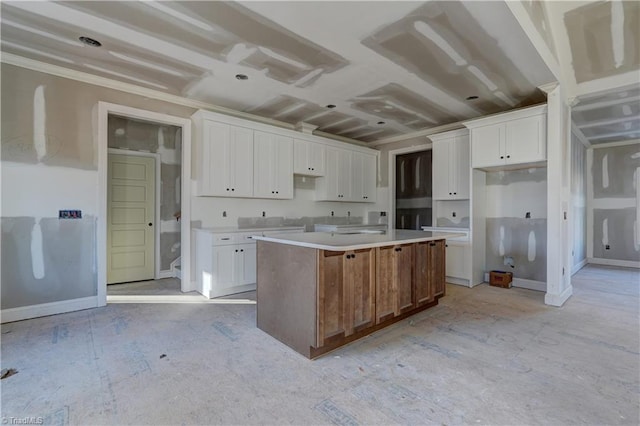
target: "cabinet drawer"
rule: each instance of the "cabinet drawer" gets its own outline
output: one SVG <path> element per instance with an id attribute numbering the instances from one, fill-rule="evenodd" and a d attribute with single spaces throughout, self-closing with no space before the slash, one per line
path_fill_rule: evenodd
<path id="1" fill-rule="evenodd" d="M 216 246 L 223 245 L 236 244 L 238 235 L 237 233 L 225 233 L 223 234 L 213 234 L 212 239 L 212 244 Z"/>

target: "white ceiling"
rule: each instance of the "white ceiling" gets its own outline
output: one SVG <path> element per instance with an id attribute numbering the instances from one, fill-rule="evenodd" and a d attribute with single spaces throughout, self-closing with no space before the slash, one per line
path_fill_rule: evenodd
<path id="1" fill-rule="evenodd" d="M 613 112 L 604 108 L 597 114 L 573 114 L 578 127 L 601 120 L 609 134 L 638 130 L 637 93 L 632 86 L 638 82 L 628 75 L 638 70 L 638 2 L 625 2 L 621 5 L 598 6 L 602 2 L 456 2 L 341 1 L 251 2 L 127 2 L 101 1 L 44 2 L 2 1 L 1 6 L 1 39 L 4 52 L 292 124 L 306 122 L 327 133 L 374 144 L 402 135 L 466 119 L 541 102 L 546 98 L 538 87 L 558 80 L 567 87 L 569 95 L 581 103 L 602 101 L 611 92 L 627 91 L 634 122 L 620 120 L 620 126 L 612 129 Z M 88 47 L 77 41 L 83 35 L 101 41 L 102 47 Z M 597 126 L 580 127 L 586 137 L 599 131 Z M 608 140 L 601 132 L 593 142 Z M 249 80 L 236 80 L 236 74 L 245 74 Z"/>

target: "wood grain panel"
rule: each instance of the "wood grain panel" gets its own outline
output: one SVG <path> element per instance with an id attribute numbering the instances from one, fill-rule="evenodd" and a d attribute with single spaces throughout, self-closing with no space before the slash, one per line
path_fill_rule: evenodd
<path id="1" fill-rule="evenodd" d="M 395 311 L 395 315 L 399 315 L 412 309 L 415 305 L 413 275 L 413 264 L 414 260 L 413 249 L 414 244 L 406 244 L 394 248 L 393 254 L 394 260 L 394 284 L 396 296 Z"/>
<path id="2" fill-rule="evenodd" d="M 429 267 L 430 259 L 429 242 L 424 242 L 422 243 L 417 243 L 414 250 L 415 262 L 415 273 L 414 278 L 415 282 L 416 304 L 417 308 L 434 300 L 434 276 L 431 272 Z"/>
<path id="3" fill-rule="evenodd" d="M 350 289 L 349 294 L 350 303 L 348 305 L 347 315 L 348 319 L 347 335 L 373 325 L 375 321 L 375 253 L 374 249 L 365 249 L 353 251 L 348 254 L 353 257 L 347 260 L 347 288 Z"/>
<path id="4" fill-rule="evenodd" d="M 346 331 L 345 317 L 345 313 L 347 298 L 345 293 L 344 262 L 345 252 L 339 252 L 320 250 L 318 256 L 319 266 L 318 289 L 317 320 L 317 328 L 318 332 L 317 341 L 317 348 L 327 343 L 328 339 L 334 336 L 344 336 Z"/>
<path id="5" fill-rule="evenodd" d="M 376 309 L 375 307 L 376 324 L 379 324 L 395 315 L 395 303 L 396 297 L 394 285 L 394 246 L 389 246 L 376 248 Z"/>

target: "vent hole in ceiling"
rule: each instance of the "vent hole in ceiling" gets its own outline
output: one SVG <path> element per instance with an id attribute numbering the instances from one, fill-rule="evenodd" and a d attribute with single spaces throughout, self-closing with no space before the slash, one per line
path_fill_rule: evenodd
<path id="1" fill-rule="evenodd" d="M 92 38 L 84 36 L 82 36 L 78 38 L 81 42 L 87 45 L 94 47 L 98 47 L 102 46 L 102 43 Z"/>

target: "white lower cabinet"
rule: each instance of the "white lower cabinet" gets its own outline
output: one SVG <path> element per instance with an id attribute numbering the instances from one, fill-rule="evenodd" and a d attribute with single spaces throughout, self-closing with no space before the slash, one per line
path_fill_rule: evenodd
<path id="1" fill-rule="evenodd" d="M 295 228 L 261 229 L 253 231 L 243 230 L 219 232 L 209 229 L 194 229 L 193 236 L 195 243 L 195 278 L 197 290 L 206 297 L 212 298 L 239 293 L 256 289 L 256 242 L 250 236 L 255 235 L 268 235 L 274 233 L 281 233 L 304 232 L 304 227 L 293 227 Z"/>
<path id="2" fill-rule="evenodd" d="M 467 243 L 460 243 L 447 241 L 446 246 L 446 267 L 445 267 L 447 279 L 457 284 L 467 284 L 470 279 L 470 266 L 469 261 L 470 245 Z M 459 282 L 455 280 L 462 280 Z"/>

